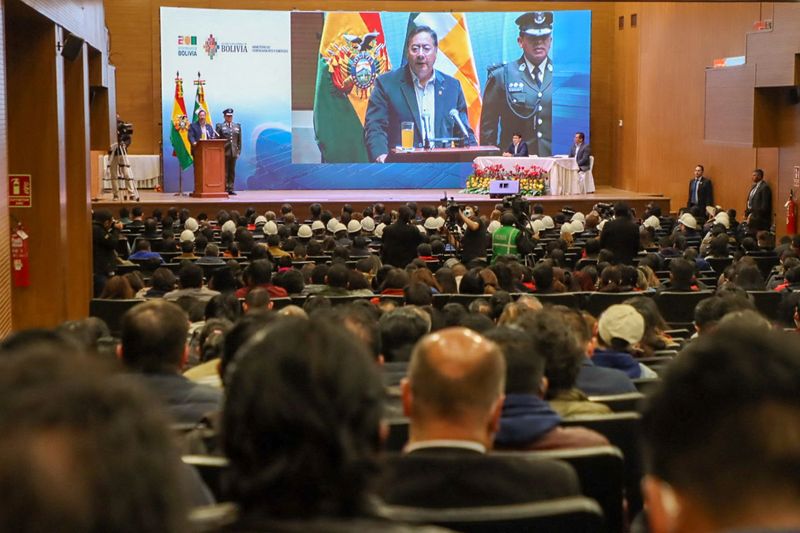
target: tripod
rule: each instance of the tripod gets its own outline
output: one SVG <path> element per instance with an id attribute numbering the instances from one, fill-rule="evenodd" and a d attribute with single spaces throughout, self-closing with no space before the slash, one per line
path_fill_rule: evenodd
<path id="1" fill-rule="evenodd" d="M 109 174 L 112 186 L 113 200 L 136 201 L 140 200 L 128 157 L 127 148 L 125 142 L 119 142 L 112 145 L 109 154 L 111 158 L 109 162 Z M 119 182 L 122 181 L 122 197 L 120 197 Z"/>

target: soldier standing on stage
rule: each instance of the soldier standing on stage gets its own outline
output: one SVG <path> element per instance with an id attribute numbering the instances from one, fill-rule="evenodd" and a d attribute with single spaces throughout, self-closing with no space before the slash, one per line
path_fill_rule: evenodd
<path id="1" fill-rule="evenodd" d="M 216 124 L 216 131 L 219 137 L 226 140 L 225 149 L 226 190 L 229 194 L 234 195 L 235 169 L 237 159 L 241 151 L 241 139 L 242 133 L 241 124 L 233 122 L 233 108 L 228 108 L 223 111 L 224 117 L 224 122 Z"/>
<path id="2" fill-rule="evenodd" d="M 518 43 L 524 54 L 515 62 L 490 66 L 483 98 L 480 133 L 480 144 L 504 147 L 511 144 L 513 132 L 520 132 L 529 149 L 530 155 L 550 156 L 552 152 L 552 97 L 553 65 L 549 55 L 552 42 L 553 12 L 529 12 L 518 17 L 515 22 L 519 27 Z"/>

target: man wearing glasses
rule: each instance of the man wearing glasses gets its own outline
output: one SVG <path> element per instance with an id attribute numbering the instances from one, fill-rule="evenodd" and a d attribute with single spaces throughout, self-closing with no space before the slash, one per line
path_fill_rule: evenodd
<path id="1" fill-rule="evenodd" d="M 435 139 L 446 137 L 466 137 L 466 144 L 476 144 L 474 134 L 467 117 L 466 101 L 460 83 L 454 78 L 434 69 L 438 50 L 438 39 L 434 30 L 427 26 L 418 26 L 409 31 L 406 48 L 407 65 L 400 69 L 389 72 L 378 77 L 369 101 L 365 118 L 365 133 L 367 150 L 371 161 L 384 162 L 390 150 L 401 145 L 401 123 L 406 122 L 413 123 L 414 147 L 433 145 Z M 467 132 L 464 136 L 459 120 Z"/>

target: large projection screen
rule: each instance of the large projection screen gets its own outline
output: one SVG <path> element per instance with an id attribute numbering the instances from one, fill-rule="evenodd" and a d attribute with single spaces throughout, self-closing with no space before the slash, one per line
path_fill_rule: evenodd
<path id="1" fill-rule="evenodd" d="M 434 66 L 439 77 L 435 119 L 430 115 L 431 134 L 455 127 L 453 119 L 445 116 L 455 97 L 448 93 L 460 86 L 464 103 L 461 116 L 474 133 L 475 142 L 506 149 L 512 130 L 524 129 L 523 137 L 531 136 L 532 152 L 543 156 L 568 153 L 574 132 L 583 131 L 589 136 L 591 40 L 591 14 L 590 10 L 535 12 L 537 30 L 550 31 L 541 83 L 532 87 L 520 39 L 520 28 L 515 21 L 524 13 L 295 12 L 177 8 L 161 8 L 162 122 L 165 191 L 177 191 L 180 165 L 174 151 L 176 118 L 182 108 L 176 102 L 176 76 L 182 79 L 184 109 L 188 120 L 193 120 L 197 102 L 197 80 L 201 80 L 211 123 L 223 122 L 222 110 L 234 108 L 234 120 L 242 125 L 242 152 L 237 162 L 235 187 L 239 190 L 461 188 L 472 168 L 470 163 L 375 163 L 375 117 L 392 115 L 391 109 L 379 114 L 376 85 L 396 96 L 397 79 L 408 66 L 405 42 L 410 28 L 425 25 L 434 29 L 439 39 Z M 379 123 L 388 130 L 389 144 L 399 139 L 399 125 L 390 120 Z M 193 176 L 190 164 L 181 174 L 184 191 L 192 188 Z M 526 111 L 530 109 L 542 108 L 536 115 Z M 539 121 L 538 129 L 531 129 L 530 123 Z"/>

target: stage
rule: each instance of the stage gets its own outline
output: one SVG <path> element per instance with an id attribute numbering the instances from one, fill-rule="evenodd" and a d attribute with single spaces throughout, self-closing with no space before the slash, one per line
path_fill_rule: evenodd
<path id="1" fill-rule="evenodd" d="M 166 209 L 172 206 L 189 209 L 193 214 L 204 212 L 213 218 L 216 212 L 222 209 L 243 212 L 251 206 L 261 215 L 269 209 L 278 213 L 283 202 L 292 204 L 299 218 L 307 215 L 307 206 L 316 201 L 335 214 L 339 212 L 344 204 L 351 204 L 356 211 L 378 202 L 384 203 L 388 209 L 394 209 L 408 202 L 415 202 L 419 205 L 430 204 L 438 205 L 445 194 L 459 203 L 479 206 L 481 213 L 488 214 L 494 205 L 502 201 L 485 195 L 463 193 L 458 189 L 441 190 L 427 189 L 392 189 L 387 190 L 330 190 L 240 191 L 226 199 L 204 199 L 187 196 L 177 196 L 173 193 L 161 193 L 144 190 L 140 192 L 140 202 L 112 201 L 110 192 L 92 201 L 93 209 L 108 208 L 115 214 L 121 206 L 141 206 L 146 216 L 156 208 Z M 546 214 L 553 214 L 566 207 L 586 213 L 598 202 L 612 203 L 624 201 L 640 216 L 648 203 L 652 202 L 661 207 L 663 213 L 669 213 L 670 199 L 661 195 L 637 193 L 599 185 L 596 193 L 583 195 L 555 196 L 545 196 L 530 198 L 531 202 L 543 204 Z"/>

